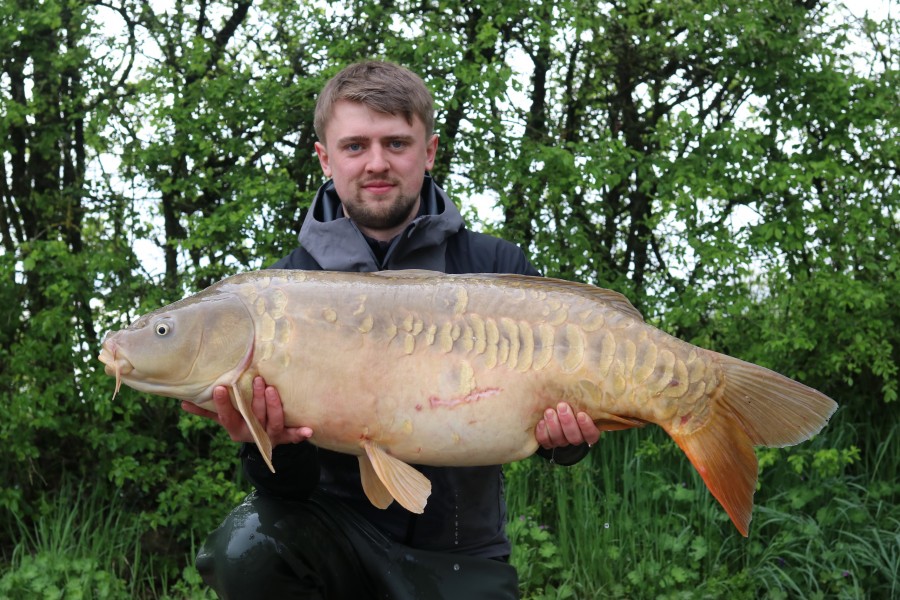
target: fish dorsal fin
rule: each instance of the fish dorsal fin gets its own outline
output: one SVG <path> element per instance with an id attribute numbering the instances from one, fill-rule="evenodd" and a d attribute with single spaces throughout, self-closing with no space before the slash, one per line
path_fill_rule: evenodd
<path id="1" fill-rule="evenodd" d="M 243 418 L 249 429 L 258 449 L 270 471 L 274 474 L 275 470 L 271 460 L 272 454 L 272 446 L 270 438 L 253 412 L 251 407 L 252 395 L 252 389 L 249 385 L 242 386 L 245 388 L 242 393 L 240 381 L 231 385 L 235 405 Z"/>
<path id="2" fill-rule="evenodd" d="M 386 270 L 367 273 L 367 275 L 396 279 L 428 279 L 438 277 L 447 277 L 448 275 L 440 272 L 423 269 L 404 269 L 402 270 Z"/>
<path id="3" fill-rule="evenodd" d="M 417 269 L 393 270 L 372 272 L 367 274 L 385 278 L 409 280 L 443 278 L 462 281 L 494 280 L 515 283 L 518 287 L 526 286 L 539 290 L 552 290 L 576 294 L 604 304 L 637 320 L 643 321 L 643 316 L 624 295 L 618 292 L 592 285 L 555 278 L 515 274 L 499 274 L 487 273 L 465 274 L 454 274 L 450 275 L 428 270 Z"/>
<path id="4" fill-rule="evenodd" d="M 514 274 L 479 274 L 478 278 L 493 279 L 520 283 L 536 290 L 557 291 L 575 294 L 602 303 L 635 319 L 643 322 L 643 316 L 624 295 L 618 292 L 588 284 L 549 277 L 542 277 Z"/>
<path id="5" fill-rule="evenodd" d="M 385 491 L 402 506 L 411 512 L 418 514 L 423 513 L 428 497 L 431 492 L 431 483 L 424 475 L 406 463 L 388 454 L 383 448 L 371 441 L 362 443 L 367 455 L 358 457 L 361 463 L 366 460 L 370 463 L 376 477 L 372 477 L 366 472 L 370 467 L 361 465 L 361 473 L 364 486 L 369 485 L 365 490 L 367 497 L 377 506 L 376 501 L 383 502 Z M 373 479 L 377 480 L 380 486 L 374 485 Z M 383 487 L 384 491 L 378 488 Z"/>

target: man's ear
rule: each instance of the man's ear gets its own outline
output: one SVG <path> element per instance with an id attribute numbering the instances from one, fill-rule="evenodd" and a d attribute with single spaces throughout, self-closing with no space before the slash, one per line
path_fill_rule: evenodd
<path id="1" fill-rule="evenodd" d="M 322 169 L 324 174 L 327 178 L 332 178 L 331 169 L 329 165 L 329 156 L 326 148 L 321 142 L 315 142 L 314 146 Z M 432 161 L 433 163 L 433 156 Z"/>
<path id="2" fill-rule="evenodd" d="M 426 171 L 432 170 L 435 160 L 439 137 L 437 134 L 433 134 L 431 138 L 426 143 Z"/>

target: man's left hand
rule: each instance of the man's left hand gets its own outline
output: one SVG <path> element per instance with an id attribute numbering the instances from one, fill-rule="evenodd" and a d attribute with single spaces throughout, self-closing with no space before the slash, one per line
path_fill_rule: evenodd
<path id="1" fill-rule="evenodd" d="M 585 412 L 574 413 L 569 403 L 562 402 L 557 405 L 556 409 L 549 408 L 545 411 L 544 418 L 536 425 L 535 436 L 539 444 L 545 449 L 549 449 L 571 445 L 580 445 L 586 443 L 591 446 L 599 440 L 601 433 L 592 420 Z"/>

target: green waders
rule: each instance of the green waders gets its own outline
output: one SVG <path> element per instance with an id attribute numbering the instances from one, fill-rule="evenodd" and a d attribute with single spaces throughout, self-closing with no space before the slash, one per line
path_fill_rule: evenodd
<path id="1" fill-rule="evenodd" d="M 514 600 L 518 598 L 516 570 L 506 562 L 463 555 L 419 550 L 392 542 L 370 524 L 339 502 L 316 492 L 308 501 L 289 501 L 253 492 L 227 516 L 225 520 L 208 538 L 198 554 L 196 564 L 205 582 L 225 600 L 286 599 L 361 600 Z"/>

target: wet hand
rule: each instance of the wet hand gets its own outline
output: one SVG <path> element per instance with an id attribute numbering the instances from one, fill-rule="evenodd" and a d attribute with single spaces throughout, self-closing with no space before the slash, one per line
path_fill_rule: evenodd
<path id="1" fill-rule="evenodd" d="M 549 449 L 571 445 L 578 445 L 586 443 L 590 446 L 594 444 L 599 440 L 601 432 L 585 412 L 574 413 L 569 403 L 562 402 L 557 405 L 556 410 L 549 408 L 545 411 L 544 418 L 537 425 L 535 429 L 535 436 L 539 444 L 545 449 Z"/>
<path id="2" fill-rule="evenodd" d="M 257 376 L 253 382 L 253 398 L 251 404 L 252 411 L 268 434 L 273 447 L 281 444 L 298 443 L 308 439 L 314 434 L 310 427 L 286 427 L 284 423 L 283 405 L 276 388 L 266 385 L 262 377 Z M 224 427 L 233 441 L 242 442 L 254 442 L 251 433 L 239 411 L 233 407 L 226 386 L 217 386 L 213 391 L 213 400 L 215 411 L 206 410 L 190 402 L 184 401 L 181 406 L 187 412 L 216 421 Z"/>

